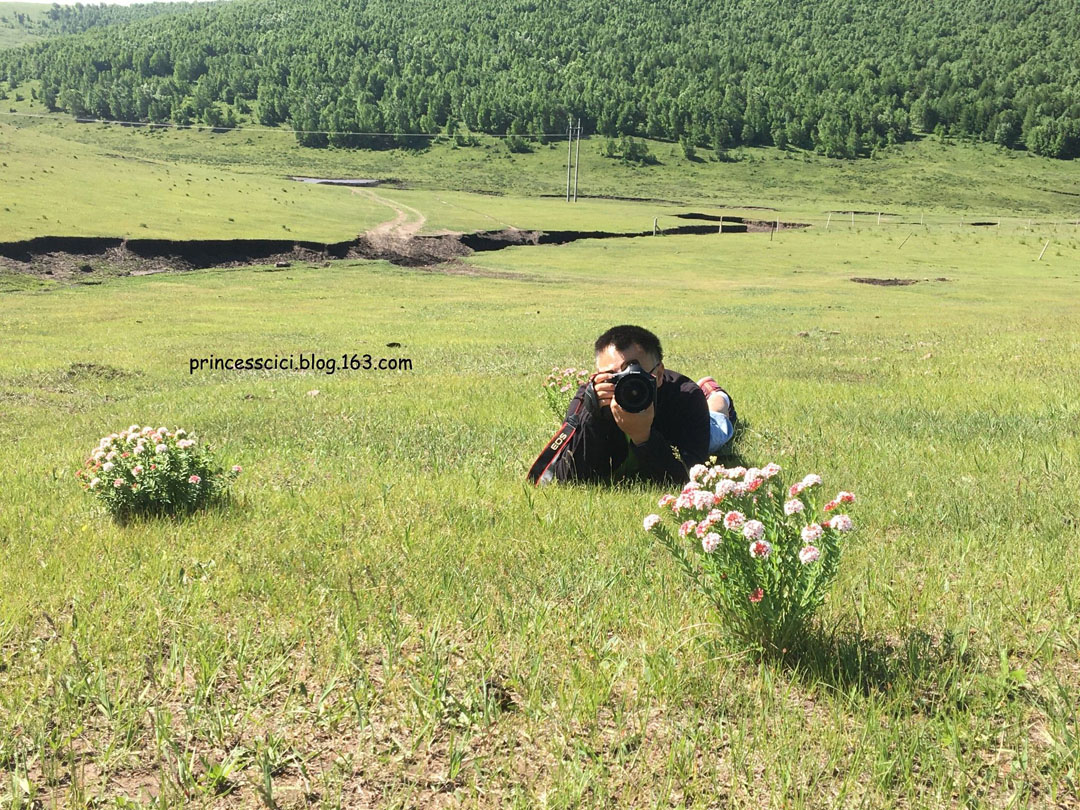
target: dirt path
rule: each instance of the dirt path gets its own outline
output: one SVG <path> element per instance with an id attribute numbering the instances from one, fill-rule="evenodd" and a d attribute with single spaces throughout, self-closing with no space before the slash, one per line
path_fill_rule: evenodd
<path id="1" fill-rule="evenodd" d="M 352 189 L 352 193 L 365 195 L 377 203 L 384 205 L 394 210 L 396 214 L 393 219 L 378 225 L 366 233 L 367 238 L 373 243 L 378 242 L 395 241 L 408 239 L 416 235 L 427 221 L 423 213 L 416 209 L 377 194 L 373 191 L 366 189 Z"/>

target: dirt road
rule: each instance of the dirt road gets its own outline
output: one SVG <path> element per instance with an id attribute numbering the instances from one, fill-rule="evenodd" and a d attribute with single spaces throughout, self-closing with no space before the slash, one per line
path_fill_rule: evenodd
<path id="1" fill-rule="evenodd" d="M 353 189 L 352 193 L 365 195 L 374 201 L 390 208 L 395 211 L 395 217 L 391 220 L 382 223 L 370 230 L 365 234 L 372 243 L 406 240 L 416 235 L 426 223 L 426 216 L 417 209 L 384 197 L 368 189 Z"/>

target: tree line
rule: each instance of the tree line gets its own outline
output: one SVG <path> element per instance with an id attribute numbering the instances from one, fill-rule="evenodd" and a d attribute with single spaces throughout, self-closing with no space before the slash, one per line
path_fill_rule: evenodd
<path id="1" fill-rule="evenodd" d="M 117 7 L 55 7 L 55 24 L 73 33 L 0 53 L 0 78 L 10 83 L 40 79 L 39 95 L 49 108 L 83 116 L 130 121 L 228 126 L 247 121 L 291 127 L 302 144 L 314 147 L 377 148 L 412 144 L 409 134 L 480 132 L 518 137 L 565 132 L 568 117 L 580 118 L 588 134 L 680 140 L 686 150 L 711 149 L 719 156 L 739 145 L 799 146 L 837 157 L 853 157 L 930 132 L 997 143 L 1060 159 L 1080 156 L 1080 19 L 1071 0 L 960 0 L 931 4 L 908 0 L 887 4 L 858 0 L 751 2 L 747 0 L 619 0 L 439 0 L 236 0 L 224 3 L 187 4 L 105 24 L 88 24 L 97 14 L 116 15 Z"/>

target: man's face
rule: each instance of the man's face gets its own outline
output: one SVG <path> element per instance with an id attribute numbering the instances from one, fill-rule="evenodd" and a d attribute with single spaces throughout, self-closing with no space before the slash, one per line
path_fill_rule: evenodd
<path id="1" fill-rule="evenodd" d="M 657 364 L 657 360 L 635 343 L 621 353 L 614 345 L 610 345 L 596 355 L 596 366 L 598 371 L 611 371 L 616 372 L 624 370 L 636 361 L 646 372 L 656 367 L 652 375 L 657 378 L 658 386 L 661 381 L 660 376 L 664 370 L 662 364 Z"/>

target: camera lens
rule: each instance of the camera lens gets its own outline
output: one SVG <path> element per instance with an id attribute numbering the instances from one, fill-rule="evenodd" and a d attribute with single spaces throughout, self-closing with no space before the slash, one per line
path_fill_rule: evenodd
<path id="1" fill-rule="evenodd" d="M 614 392 L 614 398 L 621 408 L 630 413 L 637 413 L 645 410 L 652 404 L 654 386 L 649 384 L 652 380 L 648 376 L 635 374 L 619 380 L 616 384 Z"/>

